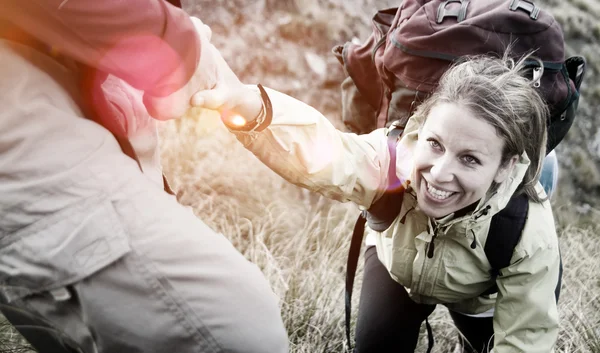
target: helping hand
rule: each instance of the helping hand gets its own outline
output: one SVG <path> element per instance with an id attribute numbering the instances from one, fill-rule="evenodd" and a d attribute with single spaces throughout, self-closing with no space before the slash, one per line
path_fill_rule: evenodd
<path id="1" fill-rule="evenodd" d="M 219 111 L 225 124 L 229 125 L 231 124 L 239 126 L 228 119 L 238 115 L 242 117 L 247 121 L 254 120 L 259 114 L 262 108 L 262 100 L 259 92 L 251 87 L 242 83 L 228 65 L 220 54 L 215 50 L 214 58 L 217 69 L 217 81 L 216 86 L 212 89 L 197 92 L 192 98 L 191 105 Z"/>
<path id="2" fill-rule="evenodd" d="M 214 46 L 210 42 L 213 31 L 199 19 L 195 17 L 190 17 L 197 31 L 201 48 L 200 59 L 195 72 L 188 82 L 182 88 L 167 96 L 163 97 L 158 97 L 144 94 L 144 104 L 152 117 L 162 120 L 166 120 L 176 118 L 183 116 L 190 107 L 190 100 L 193 94 L 198 91 L 213 88 L 217 84 L 218 70 L 217 63 L 215 55 L 220 56 Z"/>

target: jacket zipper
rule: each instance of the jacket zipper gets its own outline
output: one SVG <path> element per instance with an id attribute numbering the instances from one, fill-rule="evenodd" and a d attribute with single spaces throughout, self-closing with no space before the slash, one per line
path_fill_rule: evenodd
<path id="1" fill-rule="evenodd" d="M 433 257 L 434 245 L 434 241 L 437 235 L 437 229 L 434 229 L 434 233 L 432 237 L 430 244 L 429 242 L 426 248 L 427 258 L 424 259 L 423 260 L 423 264 L 421 270 L 421 275 L 418 286 L 419 292 L 419 293 L 423 293 L 423 277 L 426 272 L 425 272 L 427 264 L 427 259 L 428 258 L 432 258 Z"/>
<path id="2" fill-rule="evenodd" d="M 432 238 L 430 243 L 428 244 L 427 251 L 427 257 L 431 259 L 432 257 L 433 259 L 434 251 L 434 243 L 436 235 L 435 233 Z"/>
<path id="3" fill-rule="evenodd" d="M 434 242 L 438 232 L 437 227 L 434 229 L 434 233 L 433 235 L 430 243 L 428 243 L 427 250 L 427 257 L 431 259 L 432 258 L 433 258 L 435 246 L 434 247 Z"/>

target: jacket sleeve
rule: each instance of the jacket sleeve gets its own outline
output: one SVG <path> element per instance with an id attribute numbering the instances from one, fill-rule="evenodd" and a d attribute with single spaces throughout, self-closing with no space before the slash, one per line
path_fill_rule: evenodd
<path id="1" fill-rule="evenodd" d="M 0 14 L 0 18 L 12 22 L 27 33 L 41 41 L 48 44 L 61 53 L 85 64 L 121 78 L 136 88 L 155 96 L 167 96 L 185 85 L 195 71 L 198 64 L 200 53 L 200 41 L 193 23 L 184 11 L 161 0 L 5 0 Z"/>
<path id="2" fill-rule="evenodd" d="M 520 352 L 535 353 L 546 353 L 553 352 L 553 348 L 557 340 L 559 326 L 555 291 L 559 276 L 560 257 L 556 240 L 545 244 L 541 244 L 535 249 L 518 253 L 519 260 L 501 271 L 502 275 L 497 280 L 499 290 L 494 315 L 494 353 Z M 537 234 L 539 239 L 544 239 L 543 235 Z"/>
<path id="3" fill-rule="evenodd" d="M 353 133 L 344 133 L 336 129 L 323 115 L 313 108 L 283 93 L 268 89 L 268 93 L 273 105 L 273 120 L 269 127 L 261 132 L 243 133 L 235 132 L 238 139 L 267 166 L 291 183 L 301 186 L 338 201 L 352 201 L 367 208 L 382 193 L 386 182 L 389 159 L 385 129 L 376 130 L 367 135 L 357 135 Z"/>

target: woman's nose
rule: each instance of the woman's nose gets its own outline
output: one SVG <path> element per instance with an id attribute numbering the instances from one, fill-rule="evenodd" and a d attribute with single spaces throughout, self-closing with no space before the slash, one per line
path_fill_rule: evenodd
<path id="1" fill-rule="evenodd" d="M 431 168 L 430 173 L 433 178 L 432 182 L 443 183 L 451 182 L 453 180 L 454 176 L 452 162 L 448 156 L 442 156 L 444 157 L 437 158 L 432 164 Z"/>

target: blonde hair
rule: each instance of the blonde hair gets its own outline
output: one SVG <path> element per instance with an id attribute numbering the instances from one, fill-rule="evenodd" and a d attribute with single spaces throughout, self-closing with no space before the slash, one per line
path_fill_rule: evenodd
<path id="1" fill-rule="evenodd" d="M 529 54 L 516 61 L 505 55 L 502 59 L 485 56 L 469 57 L 453 66 L 443 75 L 435 92 L 417 108 L 416 114 L 426 118 L 433 107 L 440 103 L 455 103 L 464 106 L 477 116 L 494 126 L 498 134 L 504 141 L 504 149 L 502 155 L 501 166 L 503 166 L 515 155 L 519 156 L 525 151 L 531 162 L 523 179 L 514 194 L 525 192 L 532 201 L 543 202 L 534 188 L 539 178 L 546 150 L 547 130 L 546 123 L 549 111 L 546 103 L 534 87 L 534 82 L 526 77 L 531 77 L 531 62 L 543 70 L 543 64 Z M 491 188 L 498 188 L 495 182 Z"/>

